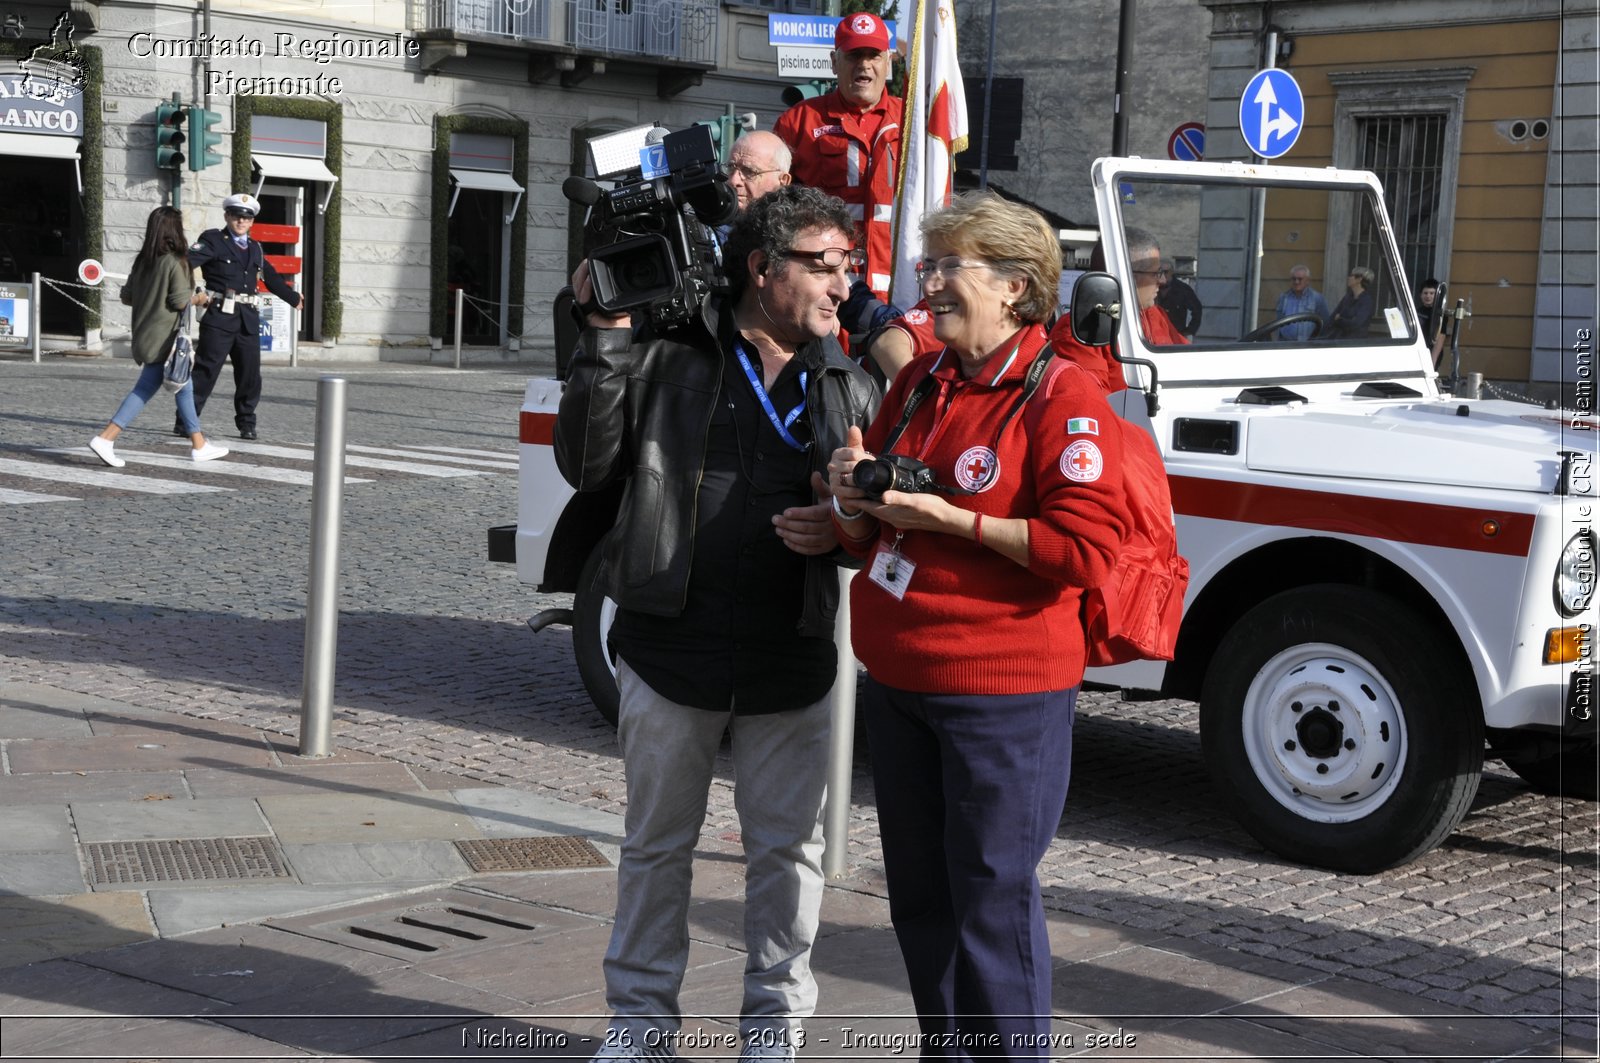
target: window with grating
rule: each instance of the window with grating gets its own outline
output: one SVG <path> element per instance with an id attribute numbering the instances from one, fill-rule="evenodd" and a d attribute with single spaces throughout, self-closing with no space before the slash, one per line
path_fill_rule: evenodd
<path id="1" fill-rule="evenodd" d="M 1372 170 L 1382 182 L 1386 206 L 1406 274 L 1415 284 L 1434 274 L 1439 235 L 1441 197 L 1447 115 L 1441 114 L 1394 114 L 1359 117 L 1356 121 L 1358 159 L 1355 168 Z M 1395 301 L 1403 295 L 1387 291 L 1394 281 L 1382 273 L 1382 243 L 1370 217 L 1362 214 L 1349 244 L 1350 264 L 1365 264 L 1380 270 L 1378 304 Z"/>

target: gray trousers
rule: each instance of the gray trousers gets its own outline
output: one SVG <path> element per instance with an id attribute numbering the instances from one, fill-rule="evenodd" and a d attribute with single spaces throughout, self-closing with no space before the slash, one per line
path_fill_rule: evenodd
<path id="1" fill-rule="evenodd" d="M 628 799 L 614 932 L 603 964 L 612 1029 L 627 1030 L 634 1046 L 672 1038 L 682 1021 L 678 997 L 687 962 L 692 857 L 704 822 L 714 765 L 724 731 L 731 728 L 736 807 L 747 861 L 744 930 L 747 951 L 740 1028 L 746 1038 L 761 1031 L 792 1031 L 815 1010 L 817 991 L 810 964 L 824 882 L 820 865 L 830 715 L 829 698 L 793 712 L 739 716 L 688 707 L 663 699 L 620 660 L 619 736 L 624 758 Z"/>

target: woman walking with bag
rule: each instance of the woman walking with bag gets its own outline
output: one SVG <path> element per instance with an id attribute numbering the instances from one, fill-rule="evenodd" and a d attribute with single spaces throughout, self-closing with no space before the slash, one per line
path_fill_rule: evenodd
<path id="1" fill-rule="evenodd" d="M 114 453 L 114 440 L 137 416 L 147 402 L 162 387 L 165 363 L 172 351 L 183 311 L 203 298 L 192 293 L 191 270 L 184 255 L 188 244 L 183 231 L 180 211 L 164 206 L 155 208 L 148 217 L 145 238 L 122 291 L 121 301 L 132 308 L 133 359 L 143 367 L 138 379 L 107 426 L 88 443 L 91 450 L 108 466 L 120 468 L 127 463 Z M 175 394 L 178 416 L 192 443 L 191 457 L 196 463 L 221 458 L 229 452 L 227 448 L 208 442 L 201 430 L 195 408 L 192 383 L 186 382 Z"/>

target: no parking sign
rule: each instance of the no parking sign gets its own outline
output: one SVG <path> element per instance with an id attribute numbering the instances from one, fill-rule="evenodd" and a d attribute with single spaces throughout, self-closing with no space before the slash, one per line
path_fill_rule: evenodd
<path id="1" fill-rule="evenodd" d="M 1170 160 L 1188 162 L 1199 162 L 1204 160 L 1205 140 L 1205 125 L 1199 122 L 1186 122 L 1175 129 L 1169 138 L 1168 155 Z"/>

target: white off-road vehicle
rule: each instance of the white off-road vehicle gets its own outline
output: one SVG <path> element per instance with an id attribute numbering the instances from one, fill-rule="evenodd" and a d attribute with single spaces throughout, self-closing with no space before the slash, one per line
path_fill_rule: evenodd
<path id="1" fill-rule="evenodd" d="M 1168 467 L 1180 543 L 1192 571 L 1175 659 L 1091 670 L 1088 681 L 1199 701 L 1203 752 L 1218 789 L 1250 832 L 1272 850 L 1298 862 L 1368 873 L 1409 861 L 1441 842 L 1470 808 L 1487 748 L 1540 791 L 1595 798 L 1597 774 L 1594 694 L 1596 437 L 1589 362 L 1579 363 L 1578 411 L 1442 393 L 1376 178 L 1365 171 L 1102 159 L 1092 169 L 1108 274 L 1079 279 L 1073 316 L 1111 315 L 1128 388 L 1111 396 L 1122 415 L 1153 433 Z M 575 495 L 556 471 L 550 439 L 562 383 L 538 379 L 529 382 L 522 410 L 519 524 L 491 531 L 491 557 L 515 560 L 521 579 L 546 591 L 574 591 L 574 608 L 529 621 L 571 620 L 579 669 L 596 704 L 614 718 L 617 691 L 605 642 L 610 603 L 593 587 L 601 540 L 613 523 L 619 494 Z M 1190 344 L 1153 345 L 1134 306 L 1149 261 L 1129 261 L 1128 228 L 1144 229 L 1169 256 L 1194 254 L 1202 321 Z M 1313 314 L 1279 318 L 1275 309 L 1294 266 L 1306 265 L 1333 310 L 1357 266 L 1372 271 L 1370 319 L 1333 327 Z"/>

